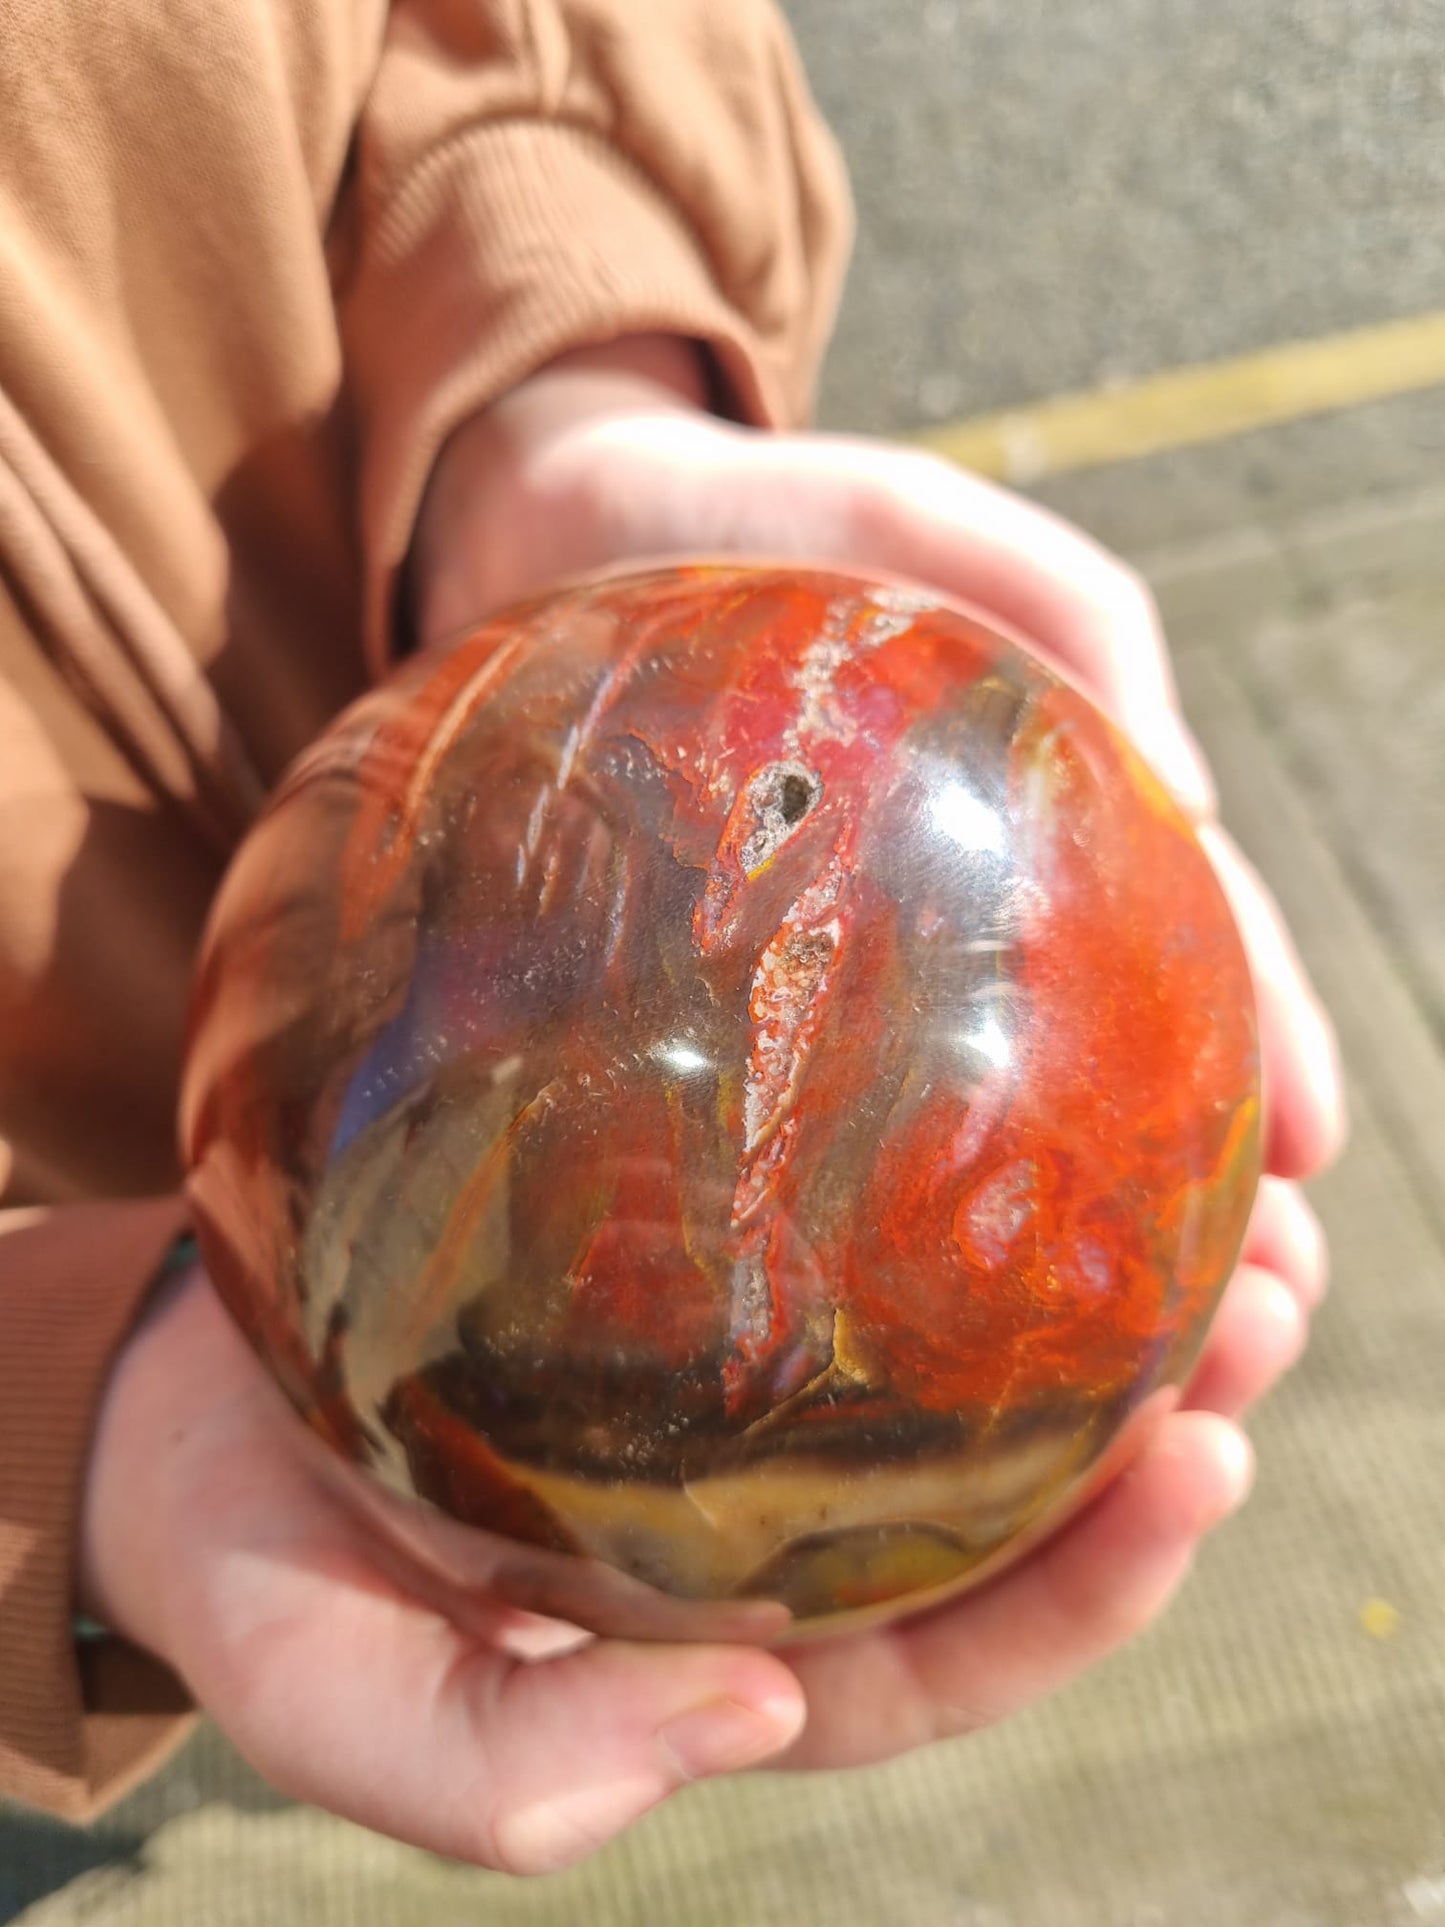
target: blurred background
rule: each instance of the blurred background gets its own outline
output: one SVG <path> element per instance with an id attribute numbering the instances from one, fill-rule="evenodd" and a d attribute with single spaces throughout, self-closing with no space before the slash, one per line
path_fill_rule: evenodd
<path id="1" fill-rule="evenodd" d="M 165 1774 L 87 1833 L 0 1812 L 0 1918 L 39 1927 L 237 1927 L 261 1920 L 330 1927 L 538 1923 L 687 1927 L 1405 1927 L 1445 1919 L 1445 458 L 1445 4 L 1440 0 L 786 0 L 813 84 L 850 157 L 860 214 L 859 247 L 821 404 L 828 427 L 939 437 L 941 446 L 1049 502 L 1142 565 L 1158 590 L 1192 720 L 1217 765 L 1227 820 L 1279 894 L 1342 1033 L 1355 1123 L 1348 1155 L 1316 1191 L 1334 1250 L 1334 1286 L 1307 1359 L 1254 1423 L 1261 1472 L 1252 1504 L 1207 1547 L 1191 1586 L 1162 1626 L 1077 1687 L 1005 1728 L 866 1773 L 698 1788 L 578 1872 L 524 1886 L 446 1866 L 279 1801 L 205 1730 Z"/>
<path id="2" fill-rule="evenodd" d="M 827 425 L 894 434 L 1082 391 L 1111 391 L 1163 371 L 1431 313 L 1445 305 L 1445 12 L 1443 0 L 1106 0 L 891 0 L 786 0 L 809 77 L 849 159 L 859 211 L 858 247 L 822 397 Z M 1445 387 L 1311 429 L 1221 452 L 1211 463 L 1154 463 L 1136 482 L 1055 491 L 1118 545 L 1133 549 L 1236 525 L 1248 514 L 1346 503 L 1379 490 L 1445 481 Z"/>

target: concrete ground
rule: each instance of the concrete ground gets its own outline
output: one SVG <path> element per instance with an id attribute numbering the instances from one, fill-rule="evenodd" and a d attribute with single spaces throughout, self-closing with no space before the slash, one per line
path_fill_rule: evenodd
<path id="1" fill-rule="evenodd" d="M 681 1798 L 583 1870 L 527 1886 L 452 1868 L 279 1801 L 207 1730 L 162 1775 L 87 1834 L 0 1811 L 0 1915 L 33 1927 L 458 1926 L 465 1922 L 691 1927 L 1403 1927 L 1445 1919 L 1445 745 L 1445 391 L 1048 482 L 1042 496 L 1144 564 L 1161 595 L 1189 711 L 1219 773 L 1226 818 L 1279 894 L 1344 1039 L 1355 1123 L 1349 1153 L 1316 1193 L 1334 1250 L 1334 1286 L 1307 1359 L 1256 1420 L 1260 1478 L 1250 1506 L 1207 1547 L 1187 1592 L 1159 1628 L 1072 1690 L 1000 1730 L 861 1774 L 711 1785 Z M 1138 0 L 1065 8 L 1030 0 L 791 0 L 812 73 L 858 172 L 864 234 L 824 404 L 832 424 L 890 430 L 1445 304 L 1445 10 L 1434 0 L 1300 0 L 1287 7 Z"/>
<path id="2" fill-rule="evenodd" d="M 785 0 L 816 92 L 849 153 L 861 221 L 853 278 L 825 389 L 825 414 L 856 427 L 887 433 L 1439 307 L 1445 302 L 1445 0 L 1106 0 Z"/>

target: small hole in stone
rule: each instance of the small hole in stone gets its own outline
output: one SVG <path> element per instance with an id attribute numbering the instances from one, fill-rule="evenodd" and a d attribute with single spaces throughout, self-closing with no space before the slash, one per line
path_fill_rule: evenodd
<path id="1" fill-rule="evenodd" d="M 786 824 L 795 825 L 807 812 L 815 799 L 815 788 L 804 776 L 790 771 L 784 775 L 781 786 L 780 812 Z"/>

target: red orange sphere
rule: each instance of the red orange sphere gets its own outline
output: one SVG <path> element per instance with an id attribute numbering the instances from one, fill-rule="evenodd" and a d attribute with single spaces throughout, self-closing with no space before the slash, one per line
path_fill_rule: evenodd
<path id="1" fill-rule="evenodd" d="M 832 572 L 725 565 L 664 570 L 575 587 L 492 621 L 452 651 L 418 660 L 351 710 L 295 767 L 239 856 L 216 907 L 199 978 L 183 1122 L 199 1231 L 214 1280 L 293 1398 L 341 1448 L 383 1478 L 505 1542 L 500 1582 L 513 1598 L 610 1630 L 714 1633 L 740 1602 L 772 1601 L 766 1631 L 925 1604 L 996 1568 L 1085 1494 L 1135 1412 L 1183 1380 L 1237 1253 L 1259 1169 L 1259 1071 L 1249 975 L 1233 921 L 1189 824 L 1099 711 L 1030 656 L 925 594 Z"/>

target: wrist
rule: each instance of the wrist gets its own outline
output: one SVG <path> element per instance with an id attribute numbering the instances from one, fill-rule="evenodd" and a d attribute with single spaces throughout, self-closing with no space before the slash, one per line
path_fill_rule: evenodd
<path id="1" fill-rule="evenodd" d="M 155 1649 L 154 1631 L 135 1608 L 149 1591 L 144 1581 L 152 1563 L 143 1540 L 151 1507 L 145 1496 L 158 1464 L 168 1385 L 176 1370 L 172 1330 L 195 1322 L 194 1302 L 211 1298 L 211 1286 L 188 1238 L 179 1241 L 156 1276 L 148 1298 L 112 1365 L 98 1412 L 85 1482 L 76 1563 L 75 1614 L 78 1624 L 119 1634 Z"/>
<path id="2" fill-rule="evenodd" d="M 711 380 L 707 358 L 699 344 L 676 336 L 646 334 L 568 351 L 455 429 L 435 463 L 422 503 L 405 576 L 409 632 L 425 647 L 547 581 L 558 542 L 548 515 L 548 458 L 562 441 L 580 429 L 620 417 L 709 412 Z"/>
<path id="3" fill-rule="evenodd" d="M 671 408 L 709 409 L 711 388 L 710 363 L 700 344 L 679 336 L 652 333 L 632 335 L 570 350 L 549 361 L 458 430 L 458 435 L 471 425 L 490 425 L 500 440 L 530 440 L 578 422 L 617 414 Z"/>

